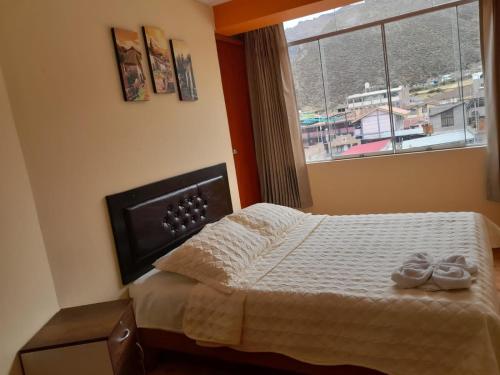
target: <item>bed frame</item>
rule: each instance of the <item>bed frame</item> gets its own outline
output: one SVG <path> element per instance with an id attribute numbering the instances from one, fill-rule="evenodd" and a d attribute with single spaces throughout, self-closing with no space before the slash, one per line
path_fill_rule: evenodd
<path id="1" fill-rule="evenodd" d="M 184 174 L 106 197 L 123 285 L 133 281 L 150 270 L 154 261 L 172 250 L 197 233 L 207 224 L 216 221 L 232 212 L 231 199 L 225 163 Z M 382 374 L 374 370 L 353 366 L 319 366 L 307 364 L 277 353 L 247 353 L 223 347 L 217 348 L 199 346 L 195 342 L 184 335 L 161 330 L 139 328 L 139 336 L 146 353 L 150 355 L 160 350 L 191 355 L 236 363 L 253 365 L 308 374 L 371 375 Z"/>

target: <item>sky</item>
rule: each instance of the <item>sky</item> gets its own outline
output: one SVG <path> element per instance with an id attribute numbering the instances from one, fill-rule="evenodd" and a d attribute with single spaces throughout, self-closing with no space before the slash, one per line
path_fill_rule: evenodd
<path id="1" fill-rule="evenodd" d="M 330 10 L 317 13 L 306 16 L 299 18 L 287 21 L 283 23 L 285 29 L 291 28 L 296 26 L 299 22 L 308 20 L 312 20 L 321 16 L 322 15 L 332 13 L 342 8 L 343 7 L 339 7 Z M 351 4 L 352 5 L 358 5 L 356 4 L 364 3 L 364 0 Z"/>
<path id="2" fill-rule="evenodd" d="M 165 34 L 162 29 L 157 27 L 145 26 L 146 33 L 148 37 L 148 41 L 151 37 L 152 38 L 156 44 L 156 46 L 164 50 L 168 50 L 168 46 L 167 41 Z"/>
<path id="3" fill-rule="evenodd" d="M 117 40 L 118 44 L 126 48 L 134 47 L 136 49 L 140 48 L 139 47 L 139 37 L 137 32 L 130 30 L 118 28 L 113 28 L 114 34 Z"/>
<path id="4" fill-rule="evenodd" d="M 331 13 L 335 12 L 336 9 L 332 9 L 327 11 L 321 12 L 295 19 L 284 22 L 284 28 L 286 29 L 294 27 L 301 21 L 312 20 L 321 16 L 322 15 Z"/>

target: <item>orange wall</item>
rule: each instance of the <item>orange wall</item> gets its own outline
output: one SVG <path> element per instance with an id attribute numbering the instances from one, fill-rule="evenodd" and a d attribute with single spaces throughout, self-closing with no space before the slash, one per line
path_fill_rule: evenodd
<path id="1" fill-rule="evenodd" d="M 292 19 L 312 14 L 348 4 L 357 0 L 257 0 L 233 0 L 214 7 L 214 17 L 217 32 L 224 35 L 233 35 L 244 32 L 283 22 Z"/>
<path id="2" fill-rule="evenodd" d="M 485 172 L 486 148 L 482 147 L 470 148 L 408 154 L 393 156 L 376 157 L 310 164 L 308 166 L 314 203 L 310 212 L 328 214 L 353 214 L 376 213 L 441 211 L 477 211 L 487 216 L 500 226 L 500 204 L 486 200 Z"/>
<path id="3" fill-rule="evenodd" d="M 262 201 L 261 196 L 258 170 L 255 151 L 248 83 L 246 71 L 245 52 L 244 44 L 227 37 L 218 37 L 216 42 L 223 89 L 232 147 L 237 151 L 234 157 L 241 207 L 243 208 Z"/>

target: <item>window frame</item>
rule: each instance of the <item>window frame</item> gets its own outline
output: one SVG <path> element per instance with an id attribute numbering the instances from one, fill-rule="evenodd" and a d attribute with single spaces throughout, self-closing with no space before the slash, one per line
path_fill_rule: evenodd
<path id="1" fill-rule="evenodd" d="M 385 29 L 385 25 L 394 22 L 447 9 L 454 8 L 457 19 L 457 26 L 459 21 L 459 7 L 469 4 L 476 3 L 480 6 L 480 0 L 459 0 L 434 6 L 371 22 L 313 36 L 291 41 L 286 44 L 288 48 L 317 41 L 321 60 L 321 49 L 318 43 L 323 39 L 374 27 L 380 27 L 382 35 L 382 44 L 384 59 L 386 82 L 386 92 L 383 96 L 387 96 L 391 126 L 391 137 L 392 149 L 385 151 L 371 152 L 367 154 L 345 155 L 336 155 L 328 159 L 306 161 L 306 163 L 331 162 L 331 161 L 362 158 L 366 157 L 405 154 L 415 152 L 424 152 L 442 150 L 451 150 L 460 148 L 477 147 L 486 147 L 482 144 L 468 144 L 467 135 L 467 122 L 465 114 L 465 101 L 463 95 L 463 75 L 462 57 L 460 52 L 460 74 L 458 87 L 460 94 L 464 116 L 464 138 L 463 142 L 457 145 L 438 144 L 431 146 L 413 148 L 404 150 L 400 150 L 396 148 L 395 127 L 393 120 L 394 113 L 393 108 L 392 99 L 398 95 L 391 86 L 387 53 L 387 46 Z M 349 106 L 351 99 L 353 106 L 356 102 L 357 97 L 350 99 L 346 99 L 346 108 Z M 451 128 L 455 126 L 454 122 L 452 125 L 441 127 L 445 128 Z M 458 25 L 458 33 L 460 33 L 460 29 Z M 485 100 L 485 98 L 479 98 L 479 100 Z M 327 111 L 327 123 L 329 115 Z M 361 97 L 361 102 L 365 99 Z M 482 60 L 484 70 L 484 63 Z"/>
<path id="2" fill-rule="evenodd" d="M 459 0 L 447 3 L 446 3 L 415 11 L 402 14 L 402 15 L 390 17 L 377 21 L 370 22 L 363 24 L 339 30 L 316 35 L 309 37 L 292 41 L 287 43 L 288 47 L 290 47 L 307 43 L 316 41 L 338 35 L 376 26 L 379 26 L 404 19 L 413 17 L 424 14 L 431 13 L 450 8 L 456 8 L 459 6 L 470 4 L 475 2 L 479 3 L 480 0 Z"/>

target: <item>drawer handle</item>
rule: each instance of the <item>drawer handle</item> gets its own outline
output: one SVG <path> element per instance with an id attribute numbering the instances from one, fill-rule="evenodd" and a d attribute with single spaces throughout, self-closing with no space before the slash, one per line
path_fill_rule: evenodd
<path id="1" fill-rule="evenodd" d="M 131 332 L 130 329 L 126 328 L 122 336 L 117 339 L 118 342 L 121 343 L 128 339 L 130 335 Z"/>

